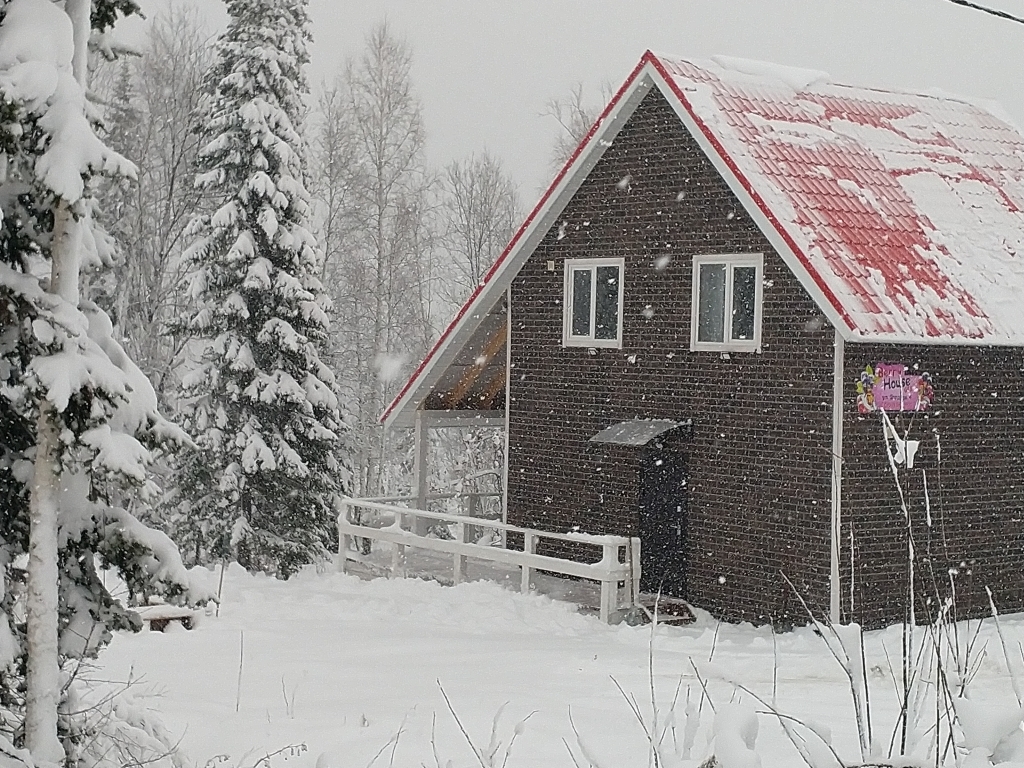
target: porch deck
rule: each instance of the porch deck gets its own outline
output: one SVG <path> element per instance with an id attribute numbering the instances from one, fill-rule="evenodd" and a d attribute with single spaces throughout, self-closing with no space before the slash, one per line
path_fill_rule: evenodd
<path id="1" fill-rule="evenodd" d="M 574 579 L 541 572 L 531 575 L 530 592 L 555 600 L 572 603 L 584 614 L 598 616 L 600 609 L 600 583 Z M 685 600 L 641 592 L 637 601 L 643 610 L 632 614 L 629 620 L 647 623 L 654 614 L 656 602 L 659 624 L 688 624 L 696 619 Z M 435 552 L 418 550 L 406 555 L 405 577 L 435 581 L 446 586 L 454 586 L 450 558 Z M 365 579 L 390 578 L 394 544 L 382 543 L 366 555 L 348 552 L 348 572 Z M 492 581 L 516 592 L 520 586 L 520 573 L 517 567 L 481 560 L 467 561 L 465 581 Z"/>

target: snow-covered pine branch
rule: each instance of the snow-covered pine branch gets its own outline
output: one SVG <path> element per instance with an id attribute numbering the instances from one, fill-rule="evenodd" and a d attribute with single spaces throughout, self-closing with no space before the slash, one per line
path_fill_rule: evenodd
<path id="1" fill-rule="evenodd" d="M 108 27 L 117 13 L 136 8 L 132 0 L 67 0 L 63 7 L 46 0 L 0 0 L 0 334 L 0 480 L 5 504 L 0 521 L 0 566 L 3 570 L 0 631 L 0 737 L 29 751 L 36 765 L 75 760 L 85 736 L 81 719 L 57 716 L 61 701 L 73 692 L 66 659 L 94 655 L 115 628 L 138 623 L 110 596 L 96 572 L 97 560 L 117 566 L 136 595 L 162 591 L 172 596 L 200 598 L 173 545 L 109 502 L 113 486 L 143 486 L 154 445 L 189 442 L 183 432 L 158 414 L 154 390 L 113 337 L 109 318 L 79 296 L 81 269 L 109 262 L 109 240 L 95 224 L 97 177 L 134 174 L 134 166 L 104 144 L 95 132 L 98 110 L 87 99 L 86 49 L 90 35 Z M 27 554 L 28 578 L 24 597 L 15 588 Z"/>
<path id="2" fill-rule="evenodd" d="M 334 373 L 320 358 L 320 346 L 327 340 L 329 302 L 321 284 L 322 256 L 309 229 L 310 204 L 304 181 L 304 148 L 298 129 L 307 88 L 303 72 L 310 35 L 304 0 L 230 0 L 230 26 L 220 39 L 203 109 L 202 130 L 209 140 L 200 152 L 197 185 L 216 202 L 212 213 L 197 216 L 190 227 L 193 243 L 185 255 L 191 274 L 191 294 L 196 310 L 182 330 L 190 338 L 186 348 L 191 368 L 184 378 L 184 413 L 200 447 L 183 461 L 174 535 L 198 562 L 235 556 L 246 567 L 287 577 L 299 567 L 323 557 L 335 541 L 333 496 L 343 488 L 344 470 L 340 455 L 342 425 Z"/>

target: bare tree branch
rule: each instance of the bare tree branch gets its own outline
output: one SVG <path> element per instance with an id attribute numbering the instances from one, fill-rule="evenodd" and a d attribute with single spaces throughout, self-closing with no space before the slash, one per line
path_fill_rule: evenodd
<path id="1" fill-rule="evenodd" d="M 389 476 L 398 461 L 377 418 L 402 381 L 407 364 L 422 356 L 434 338 L 442 307 L 436 296 L 435 238 L 432 224 L 434 179 L 425 166 L 422 114 L 411 81 L 411 50 L 385 23 L 371 30 L 361 56 L 348 62 L 319 98 L 320 121 L 311 141 L 314 152 L 311 191 L 317 202 L 320 237 L 325 253 L 324 282 L 333 299 L 331 363 L 337 372 L 345 401 L 352 405 L 353 493 L 378 496 L 386 486 L 394 487 L 395 479 Z"/>
<path id="2" fill-rule="evenodd" d="M 605 106 L 615 91 L 610 83 L 604 83 L 598 101 L 590 103 L 584 98 L 583 85 L 578 82 L 572 87 L 569 97 L 549 99 L 541 116 L 554 118 L 560 126 L 560 130 L 555 139 L 551 150 L 550 167 L 553 172 L 559 171 L 585 137 Z"/>

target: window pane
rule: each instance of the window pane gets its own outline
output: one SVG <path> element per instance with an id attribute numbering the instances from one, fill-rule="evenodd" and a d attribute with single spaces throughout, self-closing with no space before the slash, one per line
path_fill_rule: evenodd
<path id="1" fill-rule="evenodd" d="M 590 322 L 592 289 L 591 284 L 592 271 L 588 269 L 572 270 L 572 320 L 571 335 L 576 336 L 587 336 L 591 334 Z"/>
<path id="2" fill-rule="evenodd" d="M 596 270 L 596 278 L 595 339 L 616 339 L 618 332 L 619 287 L 620 281 L 619 266 L 599 266 Z"/>
<path id="3" fill-rule="evenodd" d="M 701 264 L 699 270 L 698 302 L 699 300 L 697 341 L 702 342 L 724 342 L 726 271 L 726 264 Z"/>
<path id="4" fill-rule="evenodd" d="M 732 340 L 753 340 L 755 325 L 756 267 L 734 267 L 733 274 L 732 314 L 731 335 Z"/>

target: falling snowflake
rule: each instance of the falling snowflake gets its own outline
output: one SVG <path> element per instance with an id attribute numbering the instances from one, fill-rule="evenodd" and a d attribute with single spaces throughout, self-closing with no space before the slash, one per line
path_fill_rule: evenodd
<path id="1" fill-rule="evenodd" d="M 406 362 L 406 357 L 403 355 L 383 353 L 376 357 L 375 363 L 382 381 L 394 381 L 401 375 L 402 369 Z"/>

